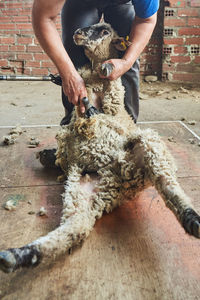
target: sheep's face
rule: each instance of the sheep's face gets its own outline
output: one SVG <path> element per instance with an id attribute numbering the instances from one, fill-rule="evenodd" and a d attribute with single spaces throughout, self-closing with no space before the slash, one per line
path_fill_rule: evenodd
<path id="1" fill-rule="evenodd" d="M 77 29 L 75 32 L 73 37 L 74 39 L 75 44 L 78 45 L 83 46 L 87 48 L 92 48 L 97 46 L 104 42 L 106 40 L 108 41 L 108 45 L 111 42 L 114 34 L 114 32 L 110 25 L 105 23 L 100 23 L 81 29 Z"/>

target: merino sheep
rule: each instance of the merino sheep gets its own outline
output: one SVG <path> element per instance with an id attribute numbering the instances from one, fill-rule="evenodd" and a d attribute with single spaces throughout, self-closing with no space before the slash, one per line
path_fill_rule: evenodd
<path id="1" fill-rule="evenodd" d="M 111 65 L 107 64 L 102 67 L 102 63 L 108 59 L 118 57 L 116 46 L 119 50 L 122 41 L 108 24 L 102 23 L 85 28 L 77 30 L 74 36 L 75 43 L 84 47 L 86 54 L 92 64 L 83 67 L 79 71 L 85 82 L 90 102 L 99 109 L 100 113 L 87 118 L 78 111 L 75 111 L 69 125 L 63 126 L 57 134 L 58 149 L 56 155 L 56 163 L 61 166 L 67 177 L 63 199 L 63 209 L 61 223 L 57 229 L 25 246 L 20 248 L 9 249 L 0 253 L 0 268 L 5 272 L 11 272 L 21 267 L 27 267 L 34 266 L 47 259 L 51 260 L 80 242 L 88 236 L 94 225 L 96 220 L 101 217 L 104 211 L 108 213 L 121 204 L 123 200 L 131 198 L 140 191 L 150 185 L 154 185 L 161 195 L 167 206 L 175 215 L 186 231 L 195 237 L 200 238 L 200 217 L 193 209 L 189 198 L 181 188 L 176 178 L 176 168 L 172 157 L 156 132 L 149 129 L 142 130 L 136 126 L 124 107 L 124 90 L 120 79 L 113 81 L 100 78 L 98 73 L 103 72 L 107 74 L 112 70 Z M 89 175 L 83 176 L 88 173 L 96 174 L 94 179 L 95 185 L 90 182 Z M 84 177 L 86 182 L 87 188 L 82 185 Z"/>

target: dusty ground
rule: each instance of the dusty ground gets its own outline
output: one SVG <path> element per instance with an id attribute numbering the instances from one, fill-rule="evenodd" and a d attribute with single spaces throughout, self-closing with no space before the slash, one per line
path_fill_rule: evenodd
<path id="1" fill-rule="evenodd" d="M 0 97 L 1 104 L 0 119 L 0 125 L 14 125 L 19 124 L 23 125 L 36 124 L 58 124 L 64 113 L 61 102 L 60 89 L 61 88 L 49 82 L 24 82 L 0 81 L 0 88 L 1 92 Z M 140 112 L 139 121 L 175 120 L 180 120 L 184 118 L 185 122 L 196 120 L 196 124 L 190 128 L 194 129 L 198 135 L 200 127 L 200 86 L 166 83 L 159 82 L 151 83 L 147 83 L 141 82 L 140 105 Z"/>

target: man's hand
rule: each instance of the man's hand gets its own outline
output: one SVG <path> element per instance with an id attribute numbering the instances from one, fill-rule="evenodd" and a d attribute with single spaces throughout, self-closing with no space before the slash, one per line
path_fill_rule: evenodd
<path id="1" fill-rule="evenodd" d="M 74 72 L 70 74 L 70 72 L 67 76 L 63 77 L 62 78 L 62 84 L 63 90 L 65 94 L 68 98 L 69 102 L 73 104 L 74 105 L 80 105 L 80 109 L 83 114 L 85 112 L 85 108 L 82 102 L 83 97 L 87 97 L 87 93 L 86 88 L 84 82 L 82 78 L 78 73 L 79 72 L 74 71 Z"/>
<path id="2" fill-rule="evenodd" d="M 121 76 L 130 69 L 131 65 L 130 67 L 128 63 L 125 59 L 121 58 L 123 59 L 112 59 L 108 60 L 103 63 L 104 64 L 108 63 L 113 65 L 113 69 L 110 75 L 106 77 L 99 73 L 99 76 L 102 78 L 108 78 L 110 80 L 115 80 Z"/>

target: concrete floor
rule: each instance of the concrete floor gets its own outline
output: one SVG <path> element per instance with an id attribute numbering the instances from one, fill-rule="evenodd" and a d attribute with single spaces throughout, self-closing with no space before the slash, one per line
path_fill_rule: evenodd
<path id="1" fill-rule="evenodd" d="M 63 257 L 47 265 L 43 265 L 31 270 L 20 270 L 14 274 L 6 274 L 0 273 L 0 299 L 7 300 L 46 299 L 114 299 L 151 299 L 178 299 L 200 299 L 199 240 L 187 235 L 181 227 L 173 215 L 166 207 L 154 188 L 149 188 L 143 192 L 131 202 L 126 203 L 109 215 L 104 215 L 102 219 L 98 220 L 92 233 L 82 246 L 75 249 L 71 255 Z M 16 144 L 6 147 L 1 145 L 0 149 L 1 157 L 0 167 L 1 175 L 0 221 L 1 249 L 21 246 L 46 233 L 58 226 L 61 212 L 61 194 L 63 190 L 63 185 L 56 182 L 57 172 L 46 172 L 35 158 L 35 152 L 42 148 L 55 145 L 55 135 L 58 127 L 36 127 L 40 125 L 51 124 L 58 124 L 63 114 L 63 110 L 59 98 L 60 88 L 49 83 L 22 83 L 0 82 L 1 92 L 0 99 L 2 108 L 0 114 L 0 133 L 2 137 L 10 129 L 2 127 L 17 125 L 38 125 L 34 128 L 27 128 L 19 138 Z M 179 181 L 200 213 L 199 195 L 200 185 L 200 153 L 199 140 L 180 123 L 158 123 L 141 124 L 140 127 L 150 127 L 156 129 L 166 142 L 177 163 Z M 165 94 L 157 97 L 153 94 L 170 87 L 158 83 L 149 92 L 150 85 L 142 85 L 142 93 L 148 96 L 148 100 L 141 100 L 141 113 L 139 121 L 172 120 L 178 120 L 182 117 L 186 119 L 185 124 L 197 134 L 199 134 L 200 108 L 198 89 L 194 90 L 194 97 L 190 94 L 181 94 L 182 98 L 169 100 Z M 17 199 L 18 204 L 15 211 L 7 211 L 2 207 L 6 201 L 13 198 Z M 38 137 L 40 141 L 39 148 L 32 149 L 27 147 L 30 137 Z M 47 207 L 48 217 L 41 218 L 36 214 L 41 206 Z M 188 120 L 196 120 L 196 125 L 189 125 Z M 172 94 L 176 92 L 172 87 Z M 29 214 L 31 210 L 35 214 Z M 189 95 L 191 99 L 189 104 Z"/>

